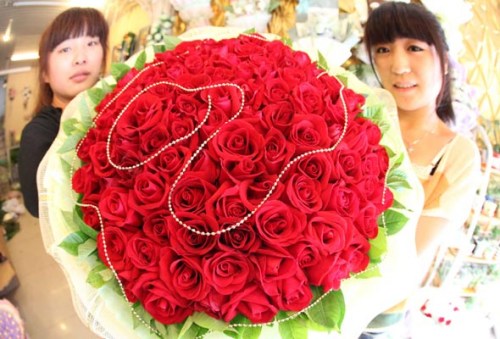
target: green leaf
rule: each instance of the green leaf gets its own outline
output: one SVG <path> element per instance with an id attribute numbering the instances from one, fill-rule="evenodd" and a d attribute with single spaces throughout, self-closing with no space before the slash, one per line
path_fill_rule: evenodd
<path id="1" fill-rule="evenodd" d="M 376 238 L 374 239 L 370 239 L 369 241 L 370 245 L 370 249 L 368 254 L 372 262 L 377 262 L 377 263 L 381 261 L 382 257 L 387 251 L 387 239 L 385 229 L 382 227 L 378 227 L 378 234 Z"/>
<path id="2" fill-rule="evenodd" d="M 147 57 L 145 51 L 142 51 L 138 56 L 135 62 L 135 63 L 134 67 L 138 70 L 142 70 L 143 69 L 146 62 Z"/>
<path id="3" fill-rule="evenodd" d="M 250 28 L 246 30 L 241 34 L 252 34 L 256 33 L 256 32 L 255 28 Z"/>
<path id="4" fill-rule="evenodd" d="M 158 53 L 162 53 L 166 51 L 166 48 L 164 44 L 156 44 L 154 45 L 153 46 L 153 50 L 155 54 Z"/>
<path id="5" fill-rule="evenodd" d="M 411 187 L 408 181 L 408 177 L 406 173 L 404 171 L 400 170 L 392 170 L 388 175 L 387 182 L 388 186 L 394 189 L 399 189 L 404 188 L 411 189 Z"/>
<path id="6" fill-rule="evenodd" d="M 165 48 L 168 50 L 171 50 L 175 48 L 178 44 L 182 42 L 183 41 L 176 36 L 166 36 L 164 39 Z"/>
<path id="7" fill-rule="evenodd" d="M 383 213 L 385 220 L 385 225 L 387 229 L 387 234 L 390 235 L 396 234 L 398 232 L 405 226 L 409 219 L 407 216 L 402 213 L 392 209 L 391 209 L 389 210 L 388 210 Z M 381 224 L 382 214 L 379 218 L 379 225 Z"/>
<path id="8" fill-rule="evenodd" d="M 356 278 L 364 279 L 376 277 L 380 277 L 381 275 L 380 270 L 377 264 L 370 263 L 365 271 L 361 273 L 356 275 Z"/>
<path id="9" fill-rule="evenodd" d="M 292 47 L 293 45 L 293 40 L 287 37 L 282 37 L 281 40 L 282 43 L 289 47 Z"/>
<path id="10" fill-rule="evenodd" d="M 79 110 L 81 114 L 81 125 L 85 131 L 89 129 L 93 122 L 93 119 L 91 115 L 89 107 L 85 98 L 82 98 L 81 102 L 79 104 Z"/>
<path id="11" fill-rule="evenodd" d="M 199 326 L 193 322 L 187 320 L 191 317 L 188 317 L 179 335 L 179 339 L 194 339 L 208 332 L 208 330 Z"/>
<path id="12" fill-rule="evenodd" d="M 60 247 L 70 254 L 76 256 L 78 255 L 78 247 L 90 238 L 85 233 L 78 231 L 68 235 L 59 245 L 59 247 Z"/>
<path id="13" fill-rule="evenodd" d="M 339 332 L 345 315 L 345 301 L 341 290 L 335 291 L 332 290 L 315 305 L 306 312 L 310 319 L 320 325 L 332 330 Z M 318 287 L 311 287 L 315 295 L 319 295 L 322 290 Z"/>
<path id="14" fill-rule="evenodd" d="M 87 277 L 86 282 L 96 289 L 100 288 L 113 278 L 113 275 L 110 269 L 103 264 L 101 263 L 92 268 Z"/>
<path id="15" fill-rule="evenodd" d="M 112 85 L 108 84 L 108 82 L 103 79 L 100 82 L 102 88 L 105 93 L 109 93 L 110 92 L 114 89 L 116 85 Z"/>
<path id="16" fill-rule="evenodd" d="M 391 208 L 396 209 L 406 209 L 406 208 L 402 203 L 395 199 L 394 198 Z"/>
<path id="17" fill-rule="evenodd" d="M 63 172 L 68 179 L 71 171 L 71 164 L 65 159 L 62 156 L 60 157 L 61 165 Z"/>
<path id="18" fill-rule="evenodd" d="M 73 223 L 78 226 L 80 231 L 84 233 L 91 238 L 95 240 L 96 240 L 97 236 L 99 233 L 98 231 L 92 228 L 86 224 L 83 220 L 83 213 L 81 209 L 77 205 L 73 210 Z"/>
<path id="19" fill-rule="evenodd" d="M 146 312 L 140 303 L 141 302 L 137 302 L 132 305 L 132 308 L 136 314 L 132 313 L 132 320 L 133 328 L 136 329 L 142 326 L 143 326 L 143 324 L 140 319 L 144 319 L 144 317 L 146 314 Z"/>
<path id="20" fill-rule="evenodd" d="M 383 117 L 383 109 L 384 109 L 382 105 L 373 105 L 365 107 L 362 116 L 376 122 L 382 121 Z"/>
<path id="21" fill-rule="evenodd" d="M 116 63 L 111 65 L 111 75 L 116 79 L 120 79 L 131 69 L 128 65 L 120 63 Z M 100 102 L 101 100 L 97 101 Z"/>
<path id="22" fill-rule="evenodd" d="M 225 334 L 236 339 L 258 339 L 262 331 L 262 326 L 253 327 L 239 326 L 235 326 L 238 324 L 251 324 L 251 321 L 247 318 L 241 315 L 238 315 L 230 322 L 235 325 L 225 330 L 224 333 Z"/>
<path id="23" fill-rule="evenodd" d="M 227 329 L 228 325 L 228 324 L 223 321 L 219 320 L 216 319 L 211 317 L 205 313 L 197 312 L 195 312 L 192 316 L 191 314 L 192 321 L 201 327 L 221 332 Z"/>
<path id="24" fill-rule="evenodd" d="M 326 59 L 320 51 L 318 49 L 318 59 L 317 63 L 318 67 L 326 71 L 328 71 L 329 70 L 328 65 L 328 63 Z"/>
<path id="25" fill-rule="evenodd" d="M 71 119 L 64 120 L 62 123 L 62 128 L 65 134 L 69 136 L 70 135 L 77 129 L 76 125 L 80 124 L 76 118 L 69 118 Z"/>
<path id="26" fill-rule="evenodd" d="M 271 0 L 269 4 L 268 11 L 270 13 L 276 9 L 280 6 L 280 0 Z"/>
<path id="27" fill-rule="evenodd" d="M 192 317 L 188 317 L 184 322 L 184 323 L 181 329 L 180 330 L 179 334 L 179 338 L 184 338 L 184 337 L 189 331 L 189 330 L 194 323 Z"/>
<path id="28" fill-rule="evenodd" d="M 103 99 L 105 95 L 104 90 L 98 87 L 92 87 L 87 91 L 90 101 L 96 105 Z"/>
<path id="29" fill-rule="evenodd" d="M 307 339 L 308 335 L 308 330 L 305 325 L 304 321 L 300 318 L 296 318 L 285 321 L 279 323 L 278 327 L 281 338 L 292 339 Z M 279 320 L 288 318 L 290 316 L 284 312 L 279 312 L 276 318 Z"/>
<path id="30" fill-rule="evenodd" d="M 86 257 L 97 251 L 97 245 L 95 240 L 90 238 L 78 247 L 78 256 L 81 258 Z"/>
<path id="31" fill-rule="evenodd" d="M 78 143 L 82 138 L 84 134 L 83 132 L 79 132 L 72 135 L 71 135 L 67 138 L 66 139 L 63 144 L 57 152 L 60 154 L 75 150 L 76 146 Z"/>

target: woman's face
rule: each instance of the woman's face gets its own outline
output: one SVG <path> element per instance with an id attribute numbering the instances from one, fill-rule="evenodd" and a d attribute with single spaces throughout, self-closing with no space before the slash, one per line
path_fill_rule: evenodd
<path id="1" fill-rule="evenodd" d="M 103 63 L 103 48 L 98 37 L 80 36 L 80 37 L 68 39 L 57 45 L 53 51 L 49 53 L 48 60 L 48 70 L 44 74 L 44 79 L 50 86 L 54 94 L 52 104 L 57 107 L 64 108 L 76 95 L 92 86 L 98 81 Z"/>
<path id="2" fill-rule="evenodd" d="M 399 38 L 394 41 L 395 42 L 375 45 L 372 52 L 375 67 L 383 87 L 393 95 L 396 101 L 399 112 L 436 112 L 436 99 L 442 87 L 442 77 L 439 57 L 435 47 L 419 40 L 406 38 Z"/>

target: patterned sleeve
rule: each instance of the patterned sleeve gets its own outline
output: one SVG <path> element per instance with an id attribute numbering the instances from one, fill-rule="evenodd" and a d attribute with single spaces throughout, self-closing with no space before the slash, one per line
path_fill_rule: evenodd
<path id="1" fill-rule="evenodd" d="M 458 227 L 462 226 L 470 212 L 481 178 L 480 163 L 481 163 L 478 149 L 475 143 L 466 137 L 458 135 L 447 150 L 434 173 L 423 183 L 426 198 L 422 215 L 432 217 L 439 217 L 449 220 Z"/>

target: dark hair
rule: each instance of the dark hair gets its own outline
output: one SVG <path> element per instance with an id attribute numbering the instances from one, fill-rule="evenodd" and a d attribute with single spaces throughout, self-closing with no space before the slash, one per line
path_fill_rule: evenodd
<path id="1" fill-rule="evenodd" d="M 42 107 L 50 105 L 53 99 L 53 92 L 49 84 L 44 81 L 44 75 L 48 70 L 48 56 L 59 44 L 68 39 L 84 36 L 99 37 L 100 42 L 103 49 L 103 66 L 106 61 L 108 45 L 108 37 L 109 27 L 102 13 L 96 9 L 75 7 L 67 10 L 59 14 L 45 30 L 42 35 L 39 44 L 39 69 L 38 74 L 39 86 L 38 99 L 35 112 L 39 112 Z"/>
<path id="2" fill-rule="evenodd" d="M 447 51 L 449 50 L 444 32 L 435 15 L 421 5 L 412 3 L 393 2 L 391 1 L 382 4 L 373 11 L 368 18 L 365 26 L 364 41 L 372 68 L 374 68 L 372 52 L 373 46 L 390 42 L 394 42 L 398 38 L 409 38 L 423 41 L 430 45 L 434 46 L 439 57 L 442 75 L 442 83 L 441 90 L 437 97 L 436 101 L 437 113 L 440 119 L 446 122 L 454 122 L 455 118 L 455 114 L 452 107 L 450 75 L 446 73 L 446 68 L 449 63 Z"/>

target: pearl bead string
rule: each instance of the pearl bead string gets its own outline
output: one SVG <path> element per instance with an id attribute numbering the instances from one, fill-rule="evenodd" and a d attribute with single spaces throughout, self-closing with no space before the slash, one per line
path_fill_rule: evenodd
<path id="1" fill-rule="evenodd" d="M 291 160 L 279 174 L 265 198 L 249 213 L 237 223 L 216 232 L 205 232 L 199 231 L 182 222 L 175 213 L 172 206 L 172 192 L 194 159 L 208 142 L 219 133 L 223 126 L 237 118 L 242 112 L 245 98 L 243 89 L 236 84 L 225 83 L 193 88 L 186 88 L 173 82 L 163 81 L 152 84 L 146 87 L 134 96 L 132 100 L 124 107 L 113 124 L 107 139 L 106 150 L 107 158 L 111 165 L 119 170 L 128 170 L 142 166 L 156 157 L 169 147 L 194 135 L 206 122 L 210 115 L 212 104 L 210 95 L 208 95 L 208 106 L 206 115 L 200 124 L 189 134 L 173 141 L 142 162 L 129 166 L 119 166 L 112 162 L 109 149 L 112 131 L 116 126 L 118 121 L 131 104 L 149 89 L 159 85 L 169 85 L 191 92 L 229 86 L 237 87 L 241 94 L 242 101 L 238 112 L 215 131 L 201 144 L 183 167 L 171 188 L 168 199 L 168 208 L 173 217 L 180 225 L 197 234 L 207 236 L 213 236 L 224 233 L 237 228 L 249 219 L 271 196 L 285 172 L 296 162 L 306 157 L 314 154 L 331 152 L 336 149 L 345 136 L 348 124 L 348 112 L 343 93 L 344 85 L 335 77 L 341 86 L 339 94 L 344 112 L 344 123 L 341 135 L 337 141 L 332 147 L 305 152 Z M 145 321 L 135 310 L 126 297 L 125 289 L 110 259 L 108 251 L 104 229 L 104 222 L 98 206 L 78 202 L 75 197 L 74 202 L 77 206 L 93 208 L 97 214 L 101 231 L 103 246 L 103 251 L 107 262 L 119 286 L 123 297 L 128 304 L 132 314 L 147 328 L 162 338 L 161 333 Z M 258 327 L 276 325 L 294 319 L 318 304 L 333 290 L 329 290 L 304 309 L 285 318 L 265 323 L 253 324 L 231 324 L 227 327 Z M 127 88 L 143 73 L 153 67 L 163 64 L 163 62 L 159 62 L 150 65 L 137 73 L 105 106 L 95 117 L 93 125 L 105 110 L 124 93 Z M 70 170 L 70 176 L 73 177 L 77 155 L 82 143 L 80 142 L 76 148 Z M 385 205 L 388 171 L 387 171 L 384 182 L 384 188 L 382 196 L 382 205 Z M 350 276 L 353 278 L 377 268 L 377 264 L 368 269 Z M 387 236 L 385 213 L 382 213 L 382 221 L 384 232 Z M 316 77 L 318 78 L 329 73 L 323 72 Z M 203 338 L 210 331 L 197 338 Z M 258 38 L 250 35 L 244 34 L 251 37 Z M 74 197 L 76 192 L 72 191 Z M 82 140 L 87 136 L 87 132 Z"/>

